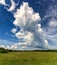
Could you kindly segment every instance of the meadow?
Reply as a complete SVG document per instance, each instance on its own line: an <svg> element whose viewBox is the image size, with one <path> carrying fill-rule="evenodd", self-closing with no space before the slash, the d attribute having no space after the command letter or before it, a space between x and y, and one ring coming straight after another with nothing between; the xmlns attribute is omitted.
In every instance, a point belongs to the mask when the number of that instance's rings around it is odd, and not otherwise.
<svg viewBox="0 0 57 65"><path fill-rule="evenodd" d="M37 52L38 51L34 52L14 52L4 53L0 53L0 65L57 65L57 52L39 52L41 51Z"/></svg>

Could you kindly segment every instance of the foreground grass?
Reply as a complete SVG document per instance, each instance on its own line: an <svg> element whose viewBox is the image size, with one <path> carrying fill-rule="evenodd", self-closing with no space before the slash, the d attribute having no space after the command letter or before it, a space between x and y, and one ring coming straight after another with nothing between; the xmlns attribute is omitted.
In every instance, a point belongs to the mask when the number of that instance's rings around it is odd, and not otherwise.
<svg viewBox="0 0 57 65"><path fill-rule="evenodd" d="M8 53L0 53L0 65L57 65L57 52L10 52Z"/></svg>

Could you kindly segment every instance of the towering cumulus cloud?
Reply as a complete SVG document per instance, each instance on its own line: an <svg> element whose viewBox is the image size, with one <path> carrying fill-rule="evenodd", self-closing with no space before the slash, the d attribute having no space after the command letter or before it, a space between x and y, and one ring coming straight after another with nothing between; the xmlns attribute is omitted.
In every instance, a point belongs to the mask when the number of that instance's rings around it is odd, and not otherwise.
<svg viewBox="0 0 57 65"><path fill-rule="evenodd" d="M17 9L16 13L14 15L15 20L14 21L13 23L16 27L19 27L20 29L18 32L15 33L15 35L19 40L22 39L22 41L20 41L20 44L19 43L17 45L21 45L24 46L24 49L25 47L33 47L33 48L39 48L40 47L40 48L47 48L48 45L48 41L45 39L44 31L42 30L42 28L41 28L41 24L39 24L40 20L42 19L40 18L39 13L35 13L33 10L32 7L29 7L29 4L27 2L23 2L23 4L20 6L20 9ZM23 41L23 42L22 42Z"/></svg>

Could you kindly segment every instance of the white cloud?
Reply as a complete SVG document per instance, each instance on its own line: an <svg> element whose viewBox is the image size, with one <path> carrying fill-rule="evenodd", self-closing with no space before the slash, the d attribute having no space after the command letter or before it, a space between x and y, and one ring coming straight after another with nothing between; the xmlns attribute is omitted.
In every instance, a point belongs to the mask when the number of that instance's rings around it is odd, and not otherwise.
<svg viewBox="0 0 57 65"><path fill-rule="evenodd" d="M11 0L11 7L8 9L6 10L12 12L14 9L15 11L16 3L13 1L15 0Z"/></svg>
<svg viewBox="0 0 57 65"><path fill-rule="evenodd" d="M32 7L29 7L29 4L27 2L23 2L23 3L20 7L20 9L17 9L16 13L14 15L15 19L13 23L17 28L18 26L21 30L15 33L15 35L20 41L20 37L22 40L26 40L23 42L22 41L20 42L21 46L28 47L26 46L33 47L37 48L35 47L39 48L37 47L47 48L48 44L48 42L45 38L44 32L42 28L41 29L41 24L39 24L39 23L41 19L39 13L35 13ZM19 45L19 44L20 43L16 44Z"/></svg>
<svg viewBox="0 0 57 65"><path fill-rule="evenodd" d="M14 14L14 16L17 19L13 22L13 24L23 27L24 26L29 23L28 20L30 21L30 23L35 22L35 21L40 21L41 18L40 18L39 13L34 13L33 10L31 7L29 7L28 3L25 3L23 2L23 5L21 5L20 9L17 9L17 12ZM19 19L21 20L19 21ZM28 8L27 8L28 7ZM19 21L19 22L18 21ZM21 22L20 21L21 21ZM27 21L27 22L26 22Z"/></svg>
<svg viewBox="0 0 57 65"><path fill-rule="evenodd" d="M43 41L45 42L45 46L48 46L48 41L47 40Z"/></svg>
<svg viewBox="0 0 57 65"><path fill-rule="evenodd" d="M56 26L57 28L57 20L52 18L49 23L49 27L55 28Z"/></svg>
<svg viewBox="0 0 57 65"><path fill-rule="evenodd" d="M0 4L5 5L6 5L5 0L0 0Z"/></svg>
<svg viewBox="0 0 57 65"><path fill-rule="evenodd" d="M7 40L4 40L0 39L0 47L7 49L16 49L17 47L17 43L15 42L11 42Z"/></svg>
<svg viewBox="0 0 57 65"><path fill-rule="evenodd" d="M38 32L43 32L42 27L41 29L41 24L38 24L38 28L37 26Z"/></svg>
<svg viewBox="0 0 57 65"><path fill-rule="evenodd" d="M10 49L16 49L17 47L18 46L12 45L11 45Z"/></svg>
<svg viewBox="0 0 57 65"><path fill-rule="evenodd" d="M39 24L40 20L41 20L40 16L38 12L36 14L31 6L30 8L29 5L27 2L23 2L23 3L20 7L20 9L17 9L16 13L14 13L14 17L15 19L13 23L15 26L20 28L20 32L19 30L18 33L16 28L14 28L10 31L13 32L18 39L19 39L19 43L14 44L11 42L3 40L3 42L8 43L8 42L13 44L9 45L11 46L7 45L9 46L1 45L0 47L3 47L7 49L18 49L16 48L21 47L21 50L23 47L23 49L28 47L35 48L41 47L42 48L47 48L48 46L48 42L45 38L45 35L43 29L41 28L41 24ZM11 12L15 9L16 5L16 3L12 0L11 1L11 7L8 9L7 10ZM0 42L1 42L1 41L0 40Z"/></svg>
<svg viewBox="0 0 57 65"><path fill-rule="evenodd" d="M18 47L18 46L22 48L32 47L35 48L41 47L42 48L47 48L48 44L48 41L46 40L44 32L42 28L41 29L41 24L39 24L40 20L41 20L40 16L38 12L36 14L31 6L30 8L29 5L27 2L23 2L23 3L20 7L20 9L17 9L16 13L14 13L14 17L15 19L13 23L15 26L20 28L20 32L19 30L18 33L16 28L14 28L10 31L13 32L18 39L20 40L19 43L14 44L11 42L3 40L3 42L8 43L8 42L13 44L10 45L12 46L7 45L9 46L1 45L0 47L3 47L7 49L7 48L10 49L17 49ZM11 6L8 10L6 7L7 11L13 12L11 11L15 10L16 4L14 1L15 0L11 0ZM5 0L1 1L3 0L0 1L3 2L4 2L4 6L5 4ZM1 40L0 42L2 42Z"/></svg>
<svg viewBox="0 0 57 65"><path fill-rule="evenodd" d="M7 48L3 45L0 45L1 48Z"/></svg>
<svg viewBox="0 0 57 65"><path fill-rule="evenodd" d="M26 42L26 45L29 45L29 42L30 44L33 39L33 34L30 32L25 32L27 31L24 32L23 30L23 33L19 31L20 32L18 32L15 34L18 39L20 39L20 38L23 39L24 42ZM21 42L22 40L19 41Z"/></svg>
<svg viewBox="0 0 57 65"><path fill-rule="evenodd" d="M14 27L11 31L12 33L16 33L17 29L15 28Z"/></svg>

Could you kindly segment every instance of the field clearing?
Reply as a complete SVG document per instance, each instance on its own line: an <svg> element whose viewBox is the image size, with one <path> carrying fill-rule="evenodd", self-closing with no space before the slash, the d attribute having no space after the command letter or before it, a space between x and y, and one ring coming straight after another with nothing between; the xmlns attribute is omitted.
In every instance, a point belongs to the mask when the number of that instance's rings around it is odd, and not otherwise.
<svg viewBox="0 0 57 65"><path fill-rule="evenodd" d="M57 52L10 52L8 53L0 53L0 65L57 65Z"/></svg>

